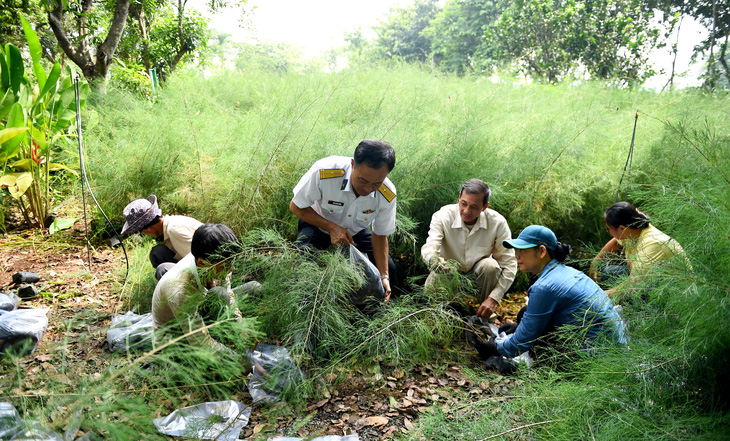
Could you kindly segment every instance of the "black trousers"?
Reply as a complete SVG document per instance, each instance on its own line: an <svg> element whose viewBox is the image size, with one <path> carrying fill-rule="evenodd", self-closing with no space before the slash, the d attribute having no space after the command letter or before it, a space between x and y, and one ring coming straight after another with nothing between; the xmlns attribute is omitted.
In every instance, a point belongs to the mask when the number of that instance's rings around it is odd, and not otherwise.
<svg viewBox="0 0 730 441"><path fill-rule="evenodd" d="M168 271L178 262L175 258L175 252L170 249L164 244L156 244L151 250L149 256L152 265L156 270L155 277L158 282L164 274Z"/></svg>
<svg viewBox="0 0 730 441"><path fill-rule="evenodd" d="M298 223L298 233L295 246L300 249L309 249L314 248L320 250L326 250L332 245L330 235L322 231L317 227L305 222L300 219ZM371 234L370 230L366 228L352 236L355 246L361 253L365 254L372 263L376 264L372 247ZM388 269L391 286L391 290L394 291L396 287L401 288L398 272L394 262L390 255L388 255Z"/></svg>

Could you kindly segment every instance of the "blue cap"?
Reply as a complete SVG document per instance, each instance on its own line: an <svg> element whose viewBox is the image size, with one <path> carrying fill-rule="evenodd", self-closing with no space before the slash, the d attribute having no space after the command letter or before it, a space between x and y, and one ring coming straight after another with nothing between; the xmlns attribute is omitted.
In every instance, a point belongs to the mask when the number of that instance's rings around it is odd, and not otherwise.
<svg viewBox="0 0 730 441"><path fill-rule="evenodd" d="M516 239L506 240L503 241L503 247L510 248L524 249L536 247L543 244L548 249L554 251L558 242L556 236L549 228L539 225L531 225L523 230Z"/></svg>

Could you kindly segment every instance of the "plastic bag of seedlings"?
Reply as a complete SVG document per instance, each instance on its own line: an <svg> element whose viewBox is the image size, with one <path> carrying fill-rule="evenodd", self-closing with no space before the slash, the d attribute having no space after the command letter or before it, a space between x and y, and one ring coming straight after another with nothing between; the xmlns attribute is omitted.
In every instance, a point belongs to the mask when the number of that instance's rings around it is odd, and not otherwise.
<svg viewBox="0 0 730 441"><path fill-rule="evenodd" d="M33 353L37 346L38 342L44 334L48 324L47 313L48 309L38 308L40 309L18 309L11 311L0 310L0 355L10 348L18 355L25 355Z"/></svg>
<svg viewBox="0 0 730 441"><path fill-rule="evenodd" d="M473 314L470 318L465 321L465 333L468 342L473 345L473 341L476 340L485 341L491 338L496 338L499 329L493 324Z"/></svg>
<svg viewBox="0 0 730 441"><path fill-rule="evenodd" d="M385 291L381 280L380 273L376 266L369 260L367 256L363 254L357 249L355 245L349 245L350 257L350 262L357 271L360 271L365 278L365 282L352 294L351 299L354 305L363 305L368 298L384 301L385 296Z"/></svg>
<svg viewBox="0 0 730 441"><path fill-rule="evenodd" d="M153 423L159 432L167 435L198 439L215 439L223 441L233 441L237 440L241 430L248 424L252 409L237 401L229 400L230 401L208 402L175 410L169 416L153 419Z"/></svg>
<svg viewBox="0 0 730 441"><path fill-rule="evenodd" d="M124 352L137 349L148 349L152 347L154 324L151 313L139 315L131 311L121 315L117 314L112 317L110 328L107 332L107 339L109 348L111 352Z"/></svg>
<svg viewBox="0 0 730 441"><path fill-rule="evenodd" d="M357 433L343 436L330 435L311 438L310 441L359 441L359 437ZM280 436L273 438L268 438L267 441L301 441L307 438L287 437Z"/></svg>
<svg viewBox="0 0 730 441"><path fill-rule="evenodd" d="M0 402L0 440L22 440L45 441L63 441L63 437L57 433L43 426L37 421L23 421L13 405L7 402Z"/></svg>
<svg viewBox="0 0 730 441"><path fill-rule="evenodd" d="M0 310L9 311L15 310L20 302L20 298L16 294L12 293L0 293Z"/></svg>
<svg viewBox="0 0 730 441"><path fill-rule="evenodd" d="M253 371L249 376L248 389L254 404L261 403L274 403L293 391L304 379L304 373L297 367L286 348L278 346L265 344L257 344L256 349L247 355Z"/></svg>

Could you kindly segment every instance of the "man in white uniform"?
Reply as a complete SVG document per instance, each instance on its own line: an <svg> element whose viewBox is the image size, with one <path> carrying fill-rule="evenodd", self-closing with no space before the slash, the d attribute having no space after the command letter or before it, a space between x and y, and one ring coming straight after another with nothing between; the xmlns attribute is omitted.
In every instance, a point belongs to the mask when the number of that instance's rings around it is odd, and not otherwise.
<svg viewBox="0 0 730 441"><path fill-rule="evenodd" d="M488 208L491 191L485 183L478 179L471 179L461 186L458 203L444 206L432 216L428 238L421 251L423 259L432 270L426 282L427 287L434 285L437 277L450 271L447 260L458 261L460 273L473 273L480 292L480 305L477 311L477 316L487 319L495 312L497 306L515 278L517 266L514 250L503 247L503 241L511 239L511 231L504 217L495 211Z"/></svg>
<svg viewBox="0 0 730 441"><path fill-rule="evenodd" d="M397 276L394 263L389 255L387 236L395 232L396 200L396 188L387 177L395 164L395 151L387 142L378 140L364 140L355 148L354 157L330 156L315 162L294 188L290 209L299 218L297 244L301 248L312 247L325 250L331 245L345 246L353 244L374 263L380 273L385 295L385 301L389 300L391 293L390 277L395 280Z"/></svg>
<svg viewBox="0 0 730 441"><path fill-rule="evenodd" d="M164 244L158 244L152 248L149 255L152 266L156 269L155 276L158 282L163 275L185 256L190 253L193 234L202 223L193 218L186 216L163 216L158 206L156 195L151 195L146 199L138 199L133 201L124 208L123 213L126 220L121 235L139 233L155 237L163 236Z"/></svg>

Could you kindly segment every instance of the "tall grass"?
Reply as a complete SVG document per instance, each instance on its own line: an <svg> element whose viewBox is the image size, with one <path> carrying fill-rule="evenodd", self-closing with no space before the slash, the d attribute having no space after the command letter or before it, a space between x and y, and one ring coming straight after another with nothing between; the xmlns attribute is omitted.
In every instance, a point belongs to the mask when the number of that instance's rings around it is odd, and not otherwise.
<svg viewBox="0 0 730 441"><path fill-rule="evenodd" d="M155 192L165 212L186 212L201 219L226 222L239 231L270 224L291 239L295 223L287 208L293 186L315 159L332 154L350 155L359 141L367 137L389 140L397 151L397 164L390 177L398 188L401 215L417 223L417 238L424 238L431 215L441 205L455 201L460 183L479 176L494 188L492 207L507 214L514 231L539 220L569 239L597 240L603 229L599 213L610 204L628 151L635 109L641 112L637 134L635 161L643 161L651 145L662 139L666 130L661 121L671 115L687 113L689 108L710 108L711 104L691 93L669 95L615 90L596 83L573 87L499 85L480 79L425 74L410 66L394 68L369 68L332 74L276 76L262 72L252 75L230 73L208 79L180 76L171 79L154 106L114 91L92 102L103 122L87 134L87 149L93 181L108 211L117 215L128 201Z"/></svg>
<svg viewBox="0 0 730 441"><path fill-rule="evenodd" d="M601 214L612 202L627 155L636 110L640 111L629 198L651 215L654 224L678 240L686 249L693 271L667 266L626 296L625 313L631 335L630 349L572 362L567 370L555 371L548 365L518 374L529 380L506 401L480 401L456 416L436 410L405 439L484 439L495 434L514 439L721 438L728 435L726 374L728 363L727 301L730 283L727 277L730 215L727 111L727 98L685 91L668 94L613 89L597 83L559 86L496 84L477 77L458 78L424 73L409 65L389 68L373 67L331 74L277 76L263 72L228 73L208 79L181 75L171 78L153 105L115 90L89 100L102 121L85 135L91 182L106 211L118 217L129 200L157 193L164 213L186 213L204 221L226 222L242 234L248 251L237 258L237 279L263 281L264 291L239 302L245 316L259 318L246 332L291 347L298 360L317 374L340 364L373 360L406 363L424 361L437 354L455 361L464 356L441 350L460 337L459 323L444 299L426 296L418 287L388 305L364 312L347 304L346 295L358 278L335 250L307 260L291 248L296 222L288 207L293 186L314 160L330 154L350 155L362 138L385 138L397 149L397 164L390 176L398 190L398 229L390 248L409 275L422 276L426 272L418 256L432 213L445 204L455 202L461 182L477 176L493 187L492 207L506 216L514 234L533 222L553 227L560 240L594 250L608 239ZM177 351L162 363L171 368L154 380L155 399L183 401L158 390L220 383L207 370L190 376ZM138 393L122 394L135 381L147 381L143 371L119 374L117 414L111 400L105 418L139 408ZM139 279L131 289L129 305L145 312L144 295L151 283L138 262ZM237 367L224 364L214 370L231 379L238 377ZM229 386L207 392L210 399L232 393ZM143 251L136 251L136 262L147 261ZM109 375L124 367L116 363Z"/></svg>

